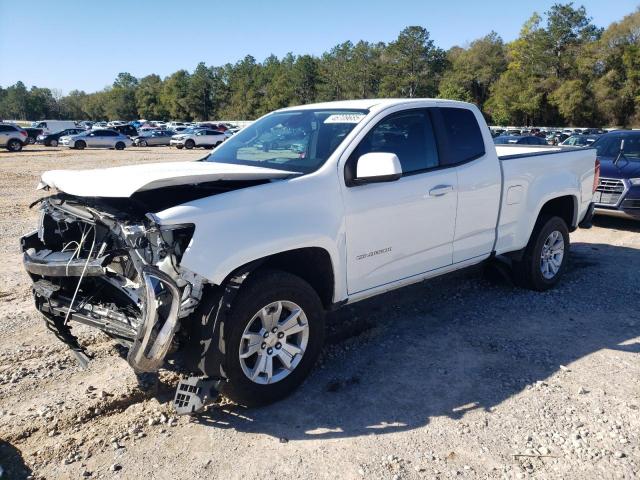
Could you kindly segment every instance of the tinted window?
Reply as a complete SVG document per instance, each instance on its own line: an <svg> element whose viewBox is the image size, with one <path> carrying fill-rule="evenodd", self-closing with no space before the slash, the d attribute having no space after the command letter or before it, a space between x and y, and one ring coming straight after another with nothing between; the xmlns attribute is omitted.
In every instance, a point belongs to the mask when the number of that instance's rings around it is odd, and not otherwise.
<svg viewBox="0 0 640 480"><path fill-rule="evenodd" d="M436 128L441 149L441 164L448 165L462 163L479 157L485 154L484 142L481 131L475 116L471 110L460 108L439 108L433 110L437 120Z"/></svg>
<svg viewBox="0 0 640 480"><path fill-rule="evenodd" d="M118 132L112 131L107 130L106 132L105 130L103 136L118 136Z"/></svg>
<svg viewBox="0 0 640 480"><path fill-rule="evenodd" d="M16 131L16 128L13 127L9 125L0 125L0 131Z"/></svg>
<svg viewBox="0 0 640 480"><path fill-rule="evenodd" d="M391 115L380 122L371 130L361 142L352 155L353 161L366 153L381 152L395 153L399 158L403 173L415 172L439 166L437 147L429 114L424 110L412 110Z"/></svg>
<svg viewBox="0 0 640 480"><path fill-rule="evenodd" d="M617 157L620 151L621 142L624 138L624 156L631 161L640 158L640 135L634 134L618 135L605 135L591 145L597 149L597 155L607 157Z"/></svg>

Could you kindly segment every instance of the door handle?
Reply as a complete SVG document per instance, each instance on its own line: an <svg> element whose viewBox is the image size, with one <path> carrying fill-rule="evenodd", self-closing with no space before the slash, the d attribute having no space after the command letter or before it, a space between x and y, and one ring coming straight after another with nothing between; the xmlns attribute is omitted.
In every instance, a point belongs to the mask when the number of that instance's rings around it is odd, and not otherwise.
<svg viewBox="0 0 640 480"><path fill-rule="evenodd" d="M454 191L454 187L451 185L437 185L429 191L429 195L433 197L437 197L442 196Z"/></svg>

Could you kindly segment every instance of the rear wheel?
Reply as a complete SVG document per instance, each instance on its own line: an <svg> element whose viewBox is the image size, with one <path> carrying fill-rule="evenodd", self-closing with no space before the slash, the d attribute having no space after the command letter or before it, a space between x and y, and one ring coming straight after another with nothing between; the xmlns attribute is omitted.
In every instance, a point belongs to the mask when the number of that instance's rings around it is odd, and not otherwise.
<svg viewBox="0 0 640 480"><path fill-rule="evenodd" d="M523 287L535 290L542 291L552 288L558 283L567 265L570 243L568 228L564 220L556 216L541 216L537 222L523 256L520 261L514 262L513 269L516 282Z"/></svg>
<svg viewBox="0 0 640 480"><path fill-rule="evenodd" d="M58 145L58 140L54 139L50 141L48 145L53 147L57 147Z"/></svg>
<svg viewBox="0 0 640 480"><path fill-rule="evenodd" d="M84 150L82 149L86 148L86 142L82 140L78 140L80 141L76 141L74 145L74 148L81 150Z"/></svg>
<svg viewBox="0 0 640 480"><path fill-rule="evenodd" d="M118 150L124 150L125 148L125 144L122 142L117 142L115 145L115 149Z"/></svg>
<svg viewBox="0 0 640 480"><path fill-rule="evenodd" d="M189 149L193 149L195 147L195 143L193 140L189 139L185 141L185 148Z"/></svg>

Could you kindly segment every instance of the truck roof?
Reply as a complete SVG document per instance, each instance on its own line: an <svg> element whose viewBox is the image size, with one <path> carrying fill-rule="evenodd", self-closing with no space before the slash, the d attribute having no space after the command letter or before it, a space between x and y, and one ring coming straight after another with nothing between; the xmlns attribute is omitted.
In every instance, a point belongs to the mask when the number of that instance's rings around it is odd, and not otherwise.
<svg viewBox="0 0 640 480"><path fill-rule="evenodd" d="M280 111L295 110L318 109L371 109L375 107L383 108L395 105L417 103L432 102L435 104L456 104L460 105L471 106L469 103L452 100L439 99L433 98L385 98L383 99L370 99L348 100L335 101L294 106L281 109Z"/></svg>

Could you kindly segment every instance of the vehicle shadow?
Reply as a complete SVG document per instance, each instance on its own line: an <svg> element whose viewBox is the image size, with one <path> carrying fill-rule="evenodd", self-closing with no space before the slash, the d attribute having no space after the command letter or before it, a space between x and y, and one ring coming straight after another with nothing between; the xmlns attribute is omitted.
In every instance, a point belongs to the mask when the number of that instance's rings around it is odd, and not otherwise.
<svg viewBox="0 0 640 480"><path fill-rule="evenodd" d="M593 220L593 224L598 227L640 233L640 221L635 220L631 219L612 217L600 215L596 215Z"/></svg>
<svg viewBox="0 0 640 480"><path fill-rule="evenodd" d="M628 343L640 335L640 321L629 316L629 304L620 299L637 297L637 288L632 281L632 271L640 268L640 252L634 249L603 244L576 243L572 247L572 259L563 281L555 290L541 293L514 288L505 281L488 281L476 271L470 271L416 285L347 307L328 316L329 340L322 360L307 382L287 399L263 408L249 409L233 406L211 408L195 419L202 424L254 433L262 433L289 440L348 437L406 431L428 424L431 418L442 416L458 419L472 409L487 411L538 381L545 380L565 366L600 349L613 349L625 352L640 352L640 343Z"/></svg>
<svg viewBox="0 0 640 480"><path fill-rule="evenodd" d="M6 478L12 480L26 479L31 477L33 473L23 460L21 453L16 447L5 441L0 439L0 465L4 471L0 475L1 478Z"/></svg>

